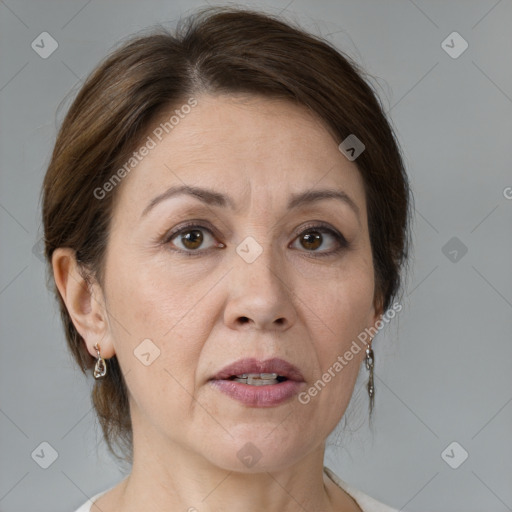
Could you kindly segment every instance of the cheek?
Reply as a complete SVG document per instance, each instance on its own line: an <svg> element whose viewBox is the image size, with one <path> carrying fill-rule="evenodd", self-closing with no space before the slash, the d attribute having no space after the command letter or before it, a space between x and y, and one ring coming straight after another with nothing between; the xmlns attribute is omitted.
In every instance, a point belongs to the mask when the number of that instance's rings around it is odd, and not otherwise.
<svg viewBox="0 0 512 512"><path fill-rule="evenodd" d="M210 309L211 301L203 299L212 285L179 272L142 262L137 263L127 257L124 261L113 259L109 262L106 293L108 301L107 305L110 318L110 326L116 353L124 372L134 372L132 379L142 379L138 385L145 386L145 382L159 383L169 392L179 392L177 382L164 384L174 375L188 389L192 388L197 363L204 340L208 338L212 326L204 319L213 318L213 313ZM142 353L151 355L144 358L153 361L149 367L144 366Z"/></svg>
<svg viewBox="0 0 512 512"><path fill-rule="evenodd" d="M144 259L140 254L126 254L121 258L111 258L108 268L109 274L107 294L109 299L109 308L111 312L122 318L131 335L141 339L154 337L160 339L169 337L172 332L180 329L182 323L192 324L190 317L204 292L202 282L197 276L187 274L182 267L175 268L169 258L163 261L156 261L149 258Z"/></svg>
<svg viewBox="0 0 512 512"><path fill-rule="evenodd" d="M301 295L306 305L310 306L311 312L311 317L317 316L323 326L323 338L331 350L335 349L342 350L354 340L366 328L371 325L373 313L374 285L373 269L362 259L359 264L339 270L329 279L319 282L314 294L311 286L302 290Z"/></svg>
<svg viewBox="0 0 512 512"><path fill-rule="evenodd" d="M172 422L178 416L183 416L192 406L197 366L204 341L212 329L204 319L210 317L207 310L209 302L199 300L206 294L200 283L190 286L189 282L169 272L165 275L146 265L141 265L139 271L127 272L127 267L119 264L115 274L111 273L107 293L111 327L116 354L123 371L131 399L136 405L133 413L150 419L162 432L171 430L177 433L181 427Z"/></svg>
<svg viewBox="0 0 512 512"><path fill-rule="evenodd" d="M318 358L318 373L311 388L311 407L324 411L322 414L334 425L338 421L348 405L365 353L366 345L357 337L369 327L372 319L374 286L372 269L365 264L359 267L357 273L352 266L352 272L339 272L335 278L327 283L322 283L321 292L312 295L313 301L306 302L312 311L308 314L311 322L318 326L317 330L309 331L314 333L315 352ZM321 318L321 323L316 317Z"/></svg>
<svg viewBox="0 0 512 512"><path fill-rule="evenodd" d="M309 382L311 393L310 407L320 409L332 421L337 421L349 402L365 353L366 345L357 337L371 326L373 312L374 278L370 261L359 258L334 272L326 279L297 283L301 308L317 360L316 371L313 382Z"/></svg>

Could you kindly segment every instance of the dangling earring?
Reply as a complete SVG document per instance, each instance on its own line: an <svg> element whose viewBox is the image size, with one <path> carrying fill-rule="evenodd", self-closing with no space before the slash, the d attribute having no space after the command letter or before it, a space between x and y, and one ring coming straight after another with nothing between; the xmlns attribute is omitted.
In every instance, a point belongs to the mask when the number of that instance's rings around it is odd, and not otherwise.
<svg viewBox="0 0 512 512"><path fill-rule="evenodd" d="M97 343L94 347L97 353L97 359L94 370L94 378L98 380L99 379L103 378L106 374L107 370L107 367L105 359L100 356L100 351L99 346Z"/></svg>
<svg viewBox="0 0 512 512"><path fill-rule="evenodd" d="M366 351L366 357L365 361L367 370L369 371L369 378L367 386L370 402L370 411L373 409L375 392L374 383L374 355L373 351L371 347L372 339L370 339L370 342Z"/></svg>

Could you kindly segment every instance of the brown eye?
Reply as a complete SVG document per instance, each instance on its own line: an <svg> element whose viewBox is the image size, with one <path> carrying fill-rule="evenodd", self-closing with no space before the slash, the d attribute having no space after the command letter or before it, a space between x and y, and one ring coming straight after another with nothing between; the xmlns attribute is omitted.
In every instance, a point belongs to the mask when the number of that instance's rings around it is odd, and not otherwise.
<svg viewBox="0 0 512 512"><path fill-rule="evenodd" d="M196 253L203 253L212 248L217 247L224 247L224 245L219 243L215 244L215 239L210 229L203 226L195 225L185 226L175 231L166 239L165 243L171 245L174 250L190 255Z"/></svg>
<svg viewBox="0 0 512 512"><path fill-rule="evenodd" d="M321 245L323 241L322 234L316 231L312 231L305 234L301 237L301 243L303 247L309 250L314 250L318 249Z"/></svg>
<svg viewBox="0 0 512 512"><path fill-rule="evenodd" d="M184 246L188 249L196 249L200 247L203 241L203 233L199 230L190 230L181 234L181 241Z"/></svg>
<svg viewBox="0 0 512 512"><path fill-rule="evenodd" d="M304 249L313 256L328 256L333 255L348 247L349 245L343 235L342 235L335 230L326 226L320 225L314 225L301 232L295 240L292 246L297 249ZM296 244L299 243L300 247Z"/></svg>

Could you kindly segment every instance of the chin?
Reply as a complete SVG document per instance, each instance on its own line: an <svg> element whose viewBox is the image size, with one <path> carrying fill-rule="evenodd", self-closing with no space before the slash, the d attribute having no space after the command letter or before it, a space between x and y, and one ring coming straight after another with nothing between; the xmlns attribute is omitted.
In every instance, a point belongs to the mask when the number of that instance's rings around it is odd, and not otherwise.
<svg viewBox="0 0 512 512"><path fill-rule="evenodd" d="M223 440L212 440L212 444L208 448L208 460L220 468L230 471L242 473L254 473L279 471L292 465L304 457L311 448L305 444L303 435L297 430L296 434L277 429L275 424L264 427L252 425L252 426L245 425L241 428L230 430L232 437L227 434Z"/></svg>

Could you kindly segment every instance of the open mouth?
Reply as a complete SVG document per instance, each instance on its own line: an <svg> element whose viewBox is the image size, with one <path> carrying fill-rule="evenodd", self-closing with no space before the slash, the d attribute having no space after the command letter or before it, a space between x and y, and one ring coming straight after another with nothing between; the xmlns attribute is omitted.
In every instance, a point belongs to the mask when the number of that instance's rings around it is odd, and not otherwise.
<svg viewBox="0 0 512 512"><path fill-rule="evenodd" d="M292 364L282 359L274 358L261 361L255 358L244 358L230 364L209 379L212 386L226 395L248 407L275 407L291 400L306 385L300 370Z"/></svg>
<svg viewBox="0 0 512 512"><path fill-rule="evenodd" d="M243 373L245 374L231 376L228 380L250 385L257 386L274 385L288 380L287 377L281 376L276 373Z"/></svg>
<svg viewBox="0 0 512 512"><path fill-rule="evenodd" d="M298 368L285 360L278 358L273 358L262 360L255 358L244 358L230 364L218 372L209 379L210 385L217 390L249 407L274 407L291 400L293 396L297 395L306 384L302 374Z"/></svg>

